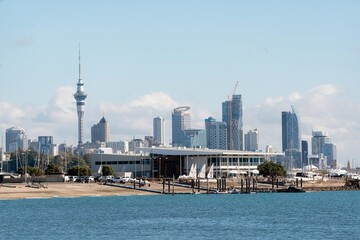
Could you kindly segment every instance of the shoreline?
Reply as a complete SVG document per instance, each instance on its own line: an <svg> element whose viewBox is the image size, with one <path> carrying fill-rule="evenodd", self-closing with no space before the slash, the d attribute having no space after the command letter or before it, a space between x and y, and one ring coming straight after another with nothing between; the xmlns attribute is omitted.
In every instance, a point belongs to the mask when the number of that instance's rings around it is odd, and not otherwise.
<svg viewBox="0 0 360 240"><path fill-rule="evenodd" d="M147 195L154 195L154 193L146 192L139 192L139 190L118 188L106 185L102 185L97 183L51 183L44 184L48 187L44 188L36 188L28 187L23 183L18 184L5 184L0 186L0 200L32 199L59 198L66 198L89 197L116 196L124 196Z"/></svg>
<svg viewBox="0 0 360 240"><path fill-rule="evenodd" d="M137 185L135 190L130 184L124 185L110 185L95 183L82 183L51 182L43 184L45 185L41 188L27 187L24 183L0 184L0 200L34 199L57 198L97 197L112 196L130 196L153 195L164 195L160 192L164 189L166 194L170 194L174 190L175 194L189 194L193 193L191 188L183 187L168 185L164 186L158 182L151 182L151 186L143 186L139 189ZM331 191L345 191L360 190L347 187L342 181L328 181L326 182L320 182L308 184L309 183L303 184L303 189L308 192ZM200 193L206 194L206 190L202 189Z"/></svg>

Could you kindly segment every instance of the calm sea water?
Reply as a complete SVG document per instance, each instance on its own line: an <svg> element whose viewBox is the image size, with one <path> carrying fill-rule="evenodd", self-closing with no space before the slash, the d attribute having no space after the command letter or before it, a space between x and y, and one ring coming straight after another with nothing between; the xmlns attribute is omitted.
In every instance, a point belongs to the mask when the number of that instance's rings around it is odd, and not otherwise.
<svg viewBox="0 0 360 240"><path fill-rule="evenodd" d="M0 200L0 239L149 239L318 239L360 239L360 191L338 192L280 193L266 193L247 195L243 194L229 195L167 195L143 196L62 198L40 199Z"/></svg>

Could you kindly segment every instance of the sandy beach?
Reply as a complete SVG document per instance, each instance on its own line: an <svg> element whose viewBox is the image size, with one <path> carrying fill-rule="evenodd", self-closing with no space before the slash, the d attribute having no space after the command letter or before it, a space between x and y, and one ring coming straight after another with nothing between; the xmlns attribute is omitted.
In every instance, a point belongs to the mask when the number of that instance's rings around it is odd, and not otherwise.
<svg viewBox="0 0 360 240"><path fill-rule="evenodd" d="M71 197L94 196L117 196L138 195L142 195L157 194L154 193L130 189L119 188L111 186L103 185L95 183L45 183L46 188L43 187L39 188L26 187L24 183L21 184L5 184L0 187L0 199L12 199L35 198L40 198L63 197Z"/></svg>
<svg viewBox="0 0 360 240"><path fill-rule="evenodd" d="M129 188L124 188L96 183L62 183L44 183L45 187L37 188L28 187L23 183L13 184L6 184L0 185L0 199L4 200L9 199L39 198L66 197L100 196L119 196L142 195L153 195L160 194L154 191L162 192L164 186L159 182L152 182L151 186L144 186L140 189L129 189L133 186L129 184L119 186L126 186ZM323 182L304 183L303 188L308 191L339 190L343 190L344 182L342 181L327 181ZM181 187L174 186L175 193L191 193L193 189ZM173 192L173 186L172 186L165 185L165 192ZM143 191L143 190L151 190L155 192ZM201 192L205 193L206 191L202 190Z"/></svg>

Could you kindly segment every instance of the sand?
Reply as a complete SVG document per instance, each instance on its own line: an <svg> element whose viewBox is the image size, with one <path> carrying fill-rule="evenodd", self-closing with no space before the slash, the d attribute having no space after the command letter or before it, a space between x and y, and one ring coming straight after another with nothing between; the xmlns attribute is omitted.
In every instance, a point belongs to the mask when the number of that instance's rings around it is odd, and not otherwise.
<svg viewBox="0 0 360 240"><path fill-rule="evenodd" d="M24 183L14 184L6 184L0 185L0 199L4 200L11 199L38 198L68 197L98 196L120 196L143 195L155 195L160 193L143 191L136 189L128 189L95 183L60 183L45 183L46 188L43 187L39 188L35 188L27 187ZM338 190L344 185L344 181L334 181L330 180L330 181L311 182L303 183L304 190L313 190L317 191L326 190ZM159 182L151 182L151 186L144 186L140 189L147 189L155 191L162 191L164 186ZM192 188L174 187L175 193L192 193ZM172 192L172 185L165 185L165 192ZM131 183L123 186L132 187ZM201 191L202 193L206 193L206 191ZM206 187L205 183L202 187ZM216 187L216 183L215 185L210 187ZM231 187L230 182L229 185ZM197 189L195 189L196 193Z"/></svg>
<svg viewBox="0 0 360 240"><path fill-rule="evenodd" d="M0 186L0 199L12 199L35 198L40 198L63 197L71 197L94 196L116 196L139 195L143 195L156 194L149 192L141 191L130 189L126 189L109 186L105 185L101 185L96 183L46 183L47 188L42 187L40 188L36 188L26 187L24 183L22 184L5 184L2 186Z"/></svg>

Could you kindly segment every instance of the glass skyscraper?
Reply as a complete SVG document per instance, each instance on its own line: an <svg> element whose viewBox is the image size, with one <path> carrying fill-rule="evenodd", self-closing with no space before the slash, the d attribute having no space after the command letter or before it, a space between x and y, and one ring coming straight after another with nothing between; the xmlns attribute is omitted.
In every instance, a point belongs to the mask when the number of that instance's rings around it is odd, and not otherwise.
<svg viewBox="0 0 360 240"><path fill-rule="evenodd" d="M228 127L227 128L227 142L229 150L243 150L243 123L242 100L241 95L232 95L232 99L228 101L222 102L222 121L226 123Z"/></svg>
<svg viewBox="0 0 360 240"><path fill-rule="evenodd" d="M6 152L14 152L20 149L20 150L24 150L28 148L28 144L24 129L23 129L19 127L14 127L6 129Z"/></svg>
<svg viewBox="0 0 360 240"><path fill-rule="evenodd" d="M301 150L299 121L297 114L293 106L291 112L282 112L282 149L286 157L290 164L288 167L290 168L297 167L301 167Z"/></svg>

